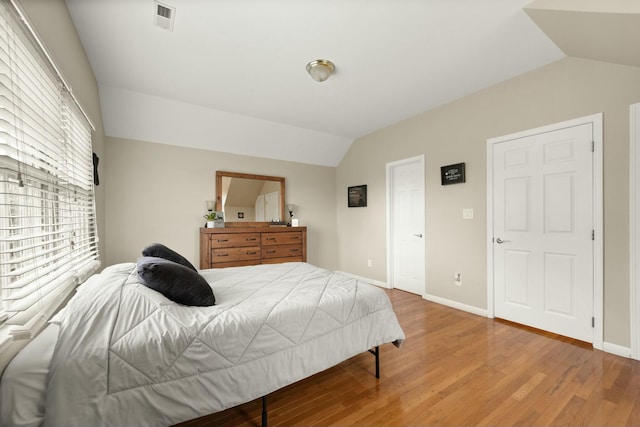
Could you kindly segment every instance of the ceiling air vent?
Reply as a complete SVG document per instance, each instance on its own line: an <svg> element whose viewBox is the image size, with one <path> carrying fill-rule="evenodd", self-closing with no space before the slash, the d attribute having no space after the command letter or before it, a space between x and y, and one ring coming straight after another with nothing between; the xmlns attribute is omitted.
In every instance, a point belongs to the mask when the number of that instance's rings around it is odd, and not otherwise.
<svg viewBox="0 0 640 427"><path fill-rule="evenodd" d="M154 20L155 25L161 28L169 31L173 31L174 22L175 14L175 8L158 2L157 1L153 3L155 7Z"/></svg>

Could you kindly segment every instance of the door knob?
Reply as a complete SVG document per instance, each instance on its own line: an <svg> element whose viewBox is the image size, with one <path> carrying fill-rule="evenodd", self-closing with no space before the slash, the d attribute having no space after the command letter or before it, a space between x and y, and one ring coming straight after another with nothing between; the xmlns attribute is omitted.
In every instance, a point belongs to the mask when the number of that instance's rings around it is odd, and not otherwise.
<svg viewBox="0 0 640 427"><path fill-rule="evenodd" d="M422 234L414 234L412 235L420 238L422 238Z"/></svg>
<svg viewBox="0 0 640 427"><path fill-rule="evenodd" d="M510 240L503 240L502 238L498 237L496 240L497 243L500 244L508 242L510 242Z"/></svg>

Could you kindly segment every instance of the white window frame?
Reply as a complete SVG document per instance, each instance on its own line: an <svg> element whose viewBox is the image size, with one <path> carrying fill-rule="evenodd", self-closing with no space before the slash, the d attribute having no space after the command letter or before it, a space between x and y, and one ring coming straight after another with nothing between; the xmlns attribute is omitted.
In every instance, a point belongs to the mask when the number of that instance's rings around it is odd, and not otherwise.
<svg viewBox="0 0 640 427"><path fill-rule="evenodd" d="M91 131L95 129L75 98L24 14L14 0L0 0L0 355L16 341L31 338L70 296L75 287L100 268L94 191Z"/></svg>

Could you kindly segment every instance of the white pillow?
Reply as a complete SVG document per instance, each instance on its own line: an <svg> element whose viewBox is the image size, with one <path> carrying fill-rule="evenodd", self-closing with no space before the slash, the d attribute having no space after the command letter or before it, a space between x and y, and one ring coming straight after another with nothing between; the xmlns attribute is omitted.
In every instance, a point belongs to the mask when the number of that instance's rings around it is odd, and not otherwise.
<svg viewBox="0 0 640 427"><path fill-rule="evenodd" d="M50 324L15 356L7 367L0 381L0 425L7 427L35 427L41 425L44 419L46 389L50 363L58 336L59 326L54 324Z"/></svg>

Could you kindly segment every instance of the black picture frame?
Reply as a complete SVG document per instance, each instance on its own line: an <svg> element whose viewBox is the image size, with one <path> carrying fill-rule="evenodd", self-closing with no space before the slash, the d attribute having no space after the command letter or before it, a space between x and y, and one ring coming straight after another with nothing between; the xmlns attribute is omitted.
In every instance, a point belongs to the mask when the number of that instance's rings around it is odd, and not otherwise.
<svg viewBox="0 0 640 427"><path fill-rule="evenodd" d="M441 185L447 185L461 183L465 182L465 162L444 166L441 167Z"/></svg>
<svg viewBox="0 0 640 427"><path fill-rule="evenodd" d="M348 207L367 207L367 185L358 185L356 186L352 186L348 187Z"/></svg>

